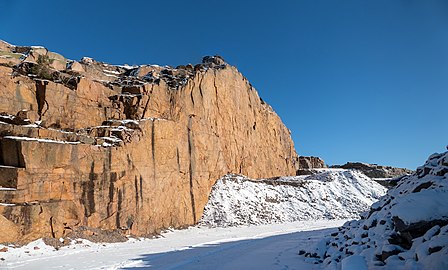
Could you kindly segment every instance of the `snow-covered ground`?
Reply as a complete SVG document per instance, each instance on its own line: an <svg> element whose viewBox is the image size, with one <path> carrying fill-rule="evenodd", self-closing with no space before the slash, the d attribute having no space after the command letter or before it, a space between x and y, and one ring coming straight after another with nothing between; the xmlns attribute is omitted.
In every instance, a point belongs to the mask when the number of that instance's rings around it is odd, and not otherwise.
<svg viewBox="0 0 448 270"><path fill-rule="evenodd" d="M358 269L419 269L430 270L448 269L448 152L431 155L423 166L419 167L413 175L406 176L399 180L396 187L391 189L376 203L372 205L370 211L365 214L364 219L351 221L344 225L338 232L323 238L314 248L309 248L300 253L305 257L312 258L326 269L339 269L352 264L356 265Z"/></svg>
<svg viewBox="0 0 448 270"><path fill-rule="evenodd" d="M290 222L302 220L358 218L360 213L369 209L370 205L375 202L386 193L386 188L367 177L359 171L339 169L323 169L317 174L306 176L283 177L276 179L253 180L239 175L227 175L217 181L213 188L200 223L212 226L229 226L253 224L265 224L277 222Z"/></svg>
<svg viewBox="0 0 448 270"><path fill-rule="evenodd" d="M304 221L292 223L237 227L219 228L194 227L184 230L176 230L163 233L161 237L156 239L132 240L125 243L101 244L92 243L85 241L81 244L75 244L62 248L57 251L38 240L20 248L13 248L9 247L7 252L0 252L0 269L28 269L32 270L69 269L318 269L316 265L297 255L298 250L316 243L324 236L335 231L335 227L340 226L345 220L326 221Z"/></svg>

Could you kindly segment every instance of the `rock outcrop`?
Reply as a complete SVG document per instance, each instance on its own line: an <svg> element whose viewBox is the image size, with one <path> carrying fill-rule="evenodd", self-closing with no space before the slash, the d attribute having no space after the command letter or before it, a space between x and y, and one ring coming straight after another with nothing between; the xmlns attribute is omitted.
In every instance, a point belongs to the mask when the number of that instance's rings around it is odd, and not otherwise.
<svg viewBox="0 0 448 270"><path fill-rule="evenodd" d="M321 158L312 156L299 156L299 168L302 169L314 169L327 168L324 161Z"/></svg>
<svg viewBox="0 0 448 270"><path fill-rule="evenodd" d="M237 173L257 178L296 174L298 158L289 131L269 105L262 101L255 90L236 68L228 64L219 56L204 58L202 64L181 66L175 68L152 65L132 66L116 66L98 62L88 57L75 62L41 47L22 47L0 42L0 222L3 226L0 242L29 240L41 237L60 237L68 234L75 228L83 226L105 229L118 229L138 235L148 235L167 227L180 227L196 223L201 216L212 186L218 178L228 173Z"/></svg>
<svg viewBox="0 0 448 270"><path fill-rule="evenodd" d="M316 169L328 168L326 167L324 160L320 159L322 158L311 156L299 156L299 168L296 173L296 175L311 175L319 172Z"/></svg>
<svg viewBox="0 0 448 270"><path fill-rule="evenodd" d="M358 162L348 162L343 165L334 165L330 167L335 168L351 169L358 170L362 172L367 176L371 178L393 178L411 174L413 173L413 171L405 168L399 168L388 166L383 166L375 164L370 164Z"/></svg>

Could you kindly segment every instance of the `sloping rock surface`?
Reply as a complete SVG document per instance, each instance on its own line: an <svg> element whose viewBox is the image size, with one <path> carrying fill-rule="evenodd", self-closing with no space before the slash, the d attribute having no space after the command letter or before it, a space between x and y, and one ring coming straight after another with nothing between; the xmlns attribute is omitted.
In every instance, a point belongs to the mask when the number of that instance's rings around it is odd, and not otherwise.
<svg viewBox="0 0 448 270"><path fill-rule="evenodd" d="M174 67L152 65L130 66L114 66L85 57L80 61L69 60L42 47L15 46L0 41L0 222L7 231L0 234L0 242L30 240L41 237L61 237L82 226L105 229L120 229L124 232L139 235L153 234L162 228L187 226L196 223L201 216L212 186L218 178L229 173L240 173L256 178L295 174L297 167L297 155L288 130L271 107L261 100L256 91L240 73L218 56L204 58L201 64Z"/></svg>

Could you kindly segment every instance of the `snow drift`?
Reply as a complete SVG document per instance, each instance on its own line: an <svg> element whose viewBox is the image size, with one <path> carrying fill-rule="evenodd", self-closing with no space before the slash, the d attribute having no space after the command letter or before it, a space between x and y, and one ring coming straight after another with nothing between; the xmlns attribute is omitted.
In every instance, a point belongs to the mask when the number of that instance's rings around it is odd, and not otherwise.
<svg viewBox="0 0 448 270"><path fill-rule="evenodd" d="M251 225L304 220L335 219L356 218L381 196L385 194L386 189L361 173L357 171L337 169L321 169L316 175L304 176L284 177L273 179L254 180L240 175L227 175L218 180L213 188L203 214L200 224L210 226L222 226Z"/></svg>
<svg viewBox="0 0 448 270"><path fill-rule="evenodd" d="M425 164L417 169L414 174L405 177L378 202L373 204L369 212L365 214L364 219L347 222L339 231L324 239L313 249L309 251L300 251L299 254L308 257L312 261L323 264L327 269L345 269L344 265L356 264L359 269L375 269L379 268L394 269L448 269L448 152L431 155Z"/></svg>

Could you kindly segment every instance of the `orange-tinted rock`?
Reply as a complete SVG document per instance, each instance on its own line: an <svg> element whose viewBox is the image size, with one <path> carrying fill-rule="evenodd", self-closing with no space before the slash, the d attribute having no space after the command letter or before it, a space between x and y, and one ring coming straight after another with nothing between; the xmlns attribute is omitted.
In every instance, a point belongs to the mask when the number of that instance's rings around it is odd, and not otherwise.
<svg viewBox="0 0 448 270"><path fill-rule="evenodd" d="M17 190L0 191L0 202L11 204L2 207L2 216L18 226L18 240L31 240L43 236L58 237L65 235L68 229L83 225L106 229L121 228L128 233L148 235L167 227L180 227L193 224L199 220L211 189L216 180L227 173L240 173L252 178L266 178L281 175L296 175L297 155L288 130L269 105L261 101L257 93L235 67L229 66L220 58L216 60L209 58L201 65L201 72L190 69L170 69L166 67L148 66L132 75L129 67L116 67L85 58L79 64L85 72L70 87L63 82L42 80L21 75L17 77L9 76L13 69L0 67L0 102L0 112L15 115L22 110L37 114L42 122L39 126L19 126L0 122L0 164L11 166L3 181ZM153 70L155 76L149 79L144 75ZM0 241L8 241L0 235Z"/></svg>

